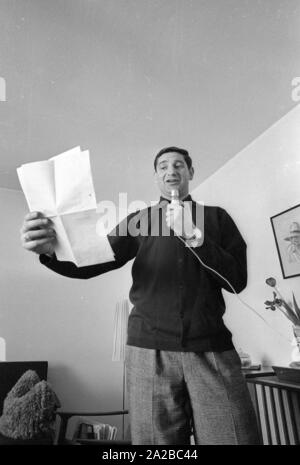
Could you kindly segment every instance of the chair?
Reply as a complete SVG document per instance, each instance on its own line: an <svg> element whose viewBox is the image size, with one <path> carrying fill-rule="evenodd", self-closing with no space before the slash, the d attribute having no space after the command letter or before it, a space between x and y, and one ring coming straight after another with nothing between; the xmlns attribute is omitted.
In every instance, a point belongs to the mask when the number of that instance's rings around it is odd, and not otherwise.
<svg viewBox="0 0 300 465"><path fill-rule="evenodd" d="M88 417L103 416L109 416L124 415L129 413L128 410L118 410L120 411L96 412L75 412L57 411L56 414L59 418L58 432L57 437L56 444L59 445L109 445L113 444L118 445L127 445L131 444L131 440L109 440L87 439L73 439L71 440L66 438L66 434L68 423L71 417L80 416Z"/></svg>

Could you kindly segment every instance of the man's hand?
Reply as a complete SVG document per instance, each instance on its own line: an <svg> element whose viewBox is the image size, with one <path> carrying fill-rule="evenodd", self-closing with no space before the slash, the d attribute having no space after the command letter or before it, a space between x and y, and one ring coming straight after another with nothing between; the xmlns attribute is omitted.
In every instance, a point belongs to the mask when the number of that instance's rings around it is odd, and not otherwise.
<svg viewBox="0 0 300 465"><path fill-rule="evenodd" d="M192 216L190 207L189 202L185 202L182 204L171 204L173 203L168 204L166 214L166 221L168 226L173 229L176 234L183 237L187 239L194 235L194 226L192 220Z"/></svg>
<svg viewBox="0 0 300 465"><path fill-rule="evenodd" d="M54 246L56 238L56 235L54 230L52 221L39 212L31 212L26 215L21 230L20 230L22 246L27 250L34 252L38 254L44 254L53 255L54 251Z"/></svg>

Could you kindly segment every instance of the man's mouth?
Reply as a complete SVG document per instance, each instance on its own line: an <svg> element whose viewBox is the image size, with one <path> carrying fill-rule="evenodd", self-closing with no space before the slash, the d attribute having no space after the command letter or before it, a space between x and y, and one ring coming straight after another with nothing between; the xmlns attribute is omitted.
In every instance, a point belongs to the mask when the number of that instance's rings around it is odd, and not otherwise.
<svg viewBox="0 0 300 465"><path fill-rule="evenodd" d="M165 182L169 185L176 185L180 183L181 182L177 179L170 179Z"/></svg>

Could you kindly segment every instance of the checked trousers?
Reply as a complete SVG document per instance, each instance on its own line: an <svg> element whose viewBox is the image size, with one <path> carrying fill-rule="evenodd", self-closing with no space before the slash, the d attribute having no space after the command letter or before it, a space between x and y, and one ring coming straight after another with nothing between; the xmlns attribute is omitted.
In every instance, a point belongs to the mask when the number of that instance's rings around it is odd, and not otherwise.
<svg viewBox="0 0 300 465"><path fill-rule="evenodd" d="M131 427L131 436L132 444L139 445L163 445L190 444L192 433L194 437L195 444L212 445L254 445L260 443L255 413L245 379L241 371L241 364L238 354L234 349L221 352L206 352L202 353L166 351L153 349L146 349L127 345L125 358L128 398Z"/></svg>

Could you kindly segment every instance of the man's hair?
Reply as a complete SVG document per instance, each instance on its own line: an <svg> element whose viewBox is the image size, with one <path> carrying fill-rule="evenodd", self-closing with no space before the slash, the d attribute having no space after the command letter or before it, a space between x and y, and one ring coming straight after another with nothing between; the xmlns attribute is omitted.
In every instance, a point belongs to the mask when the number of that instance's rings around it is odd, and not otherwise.
<svg viewBox="0 0 300 465"><path fill-rule="evenodd" d="M154 160L154 165L155 171L156 171L158 160L163 154L171 152L175 152L180 154L183 156L188 167L188 169L190 169L192 165L192 160L187 150L173 146L169 147L167 147L160 150L157 154Z"/></svg>

